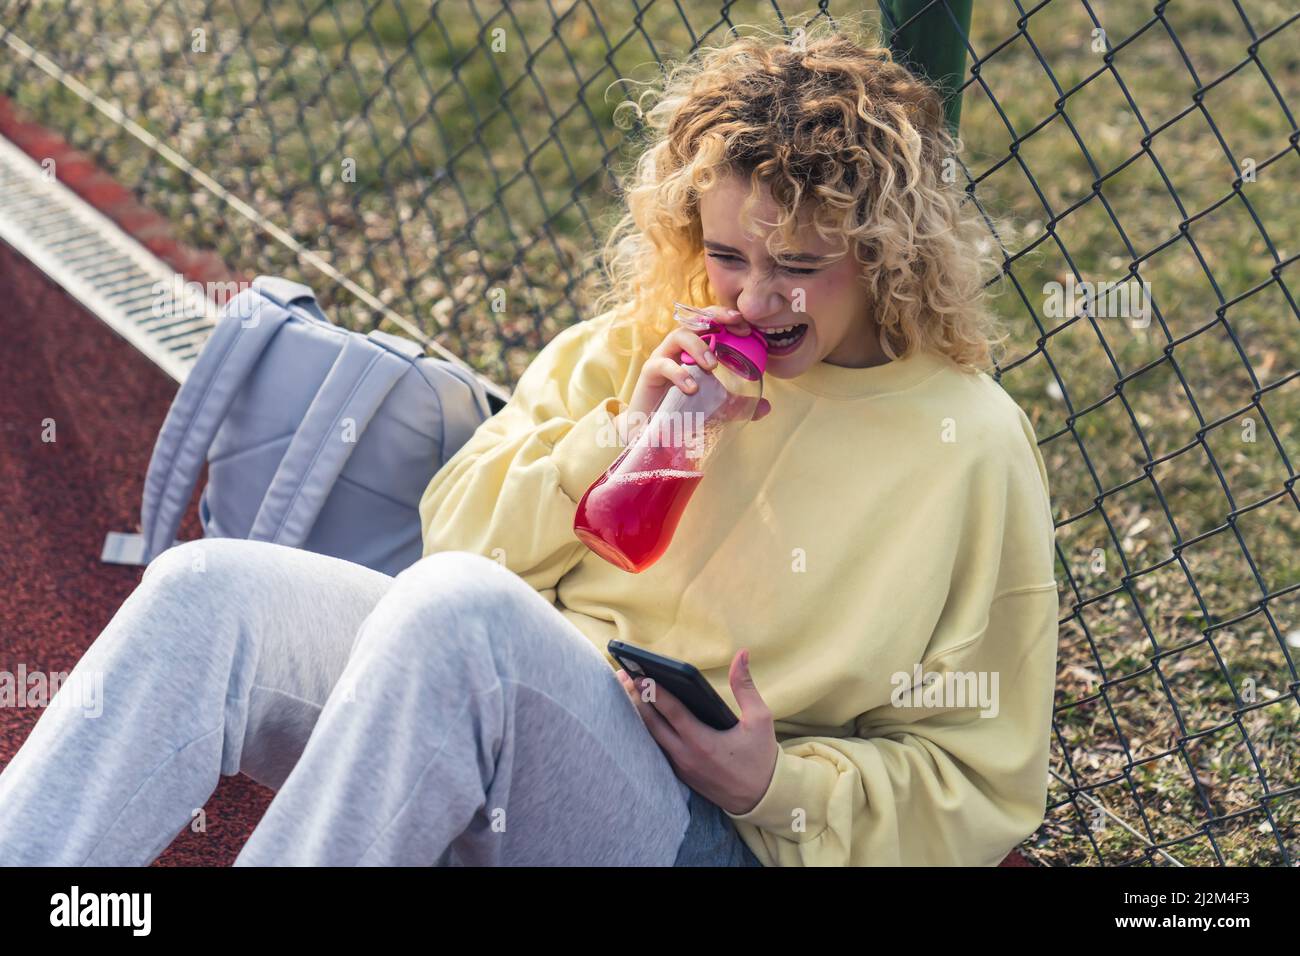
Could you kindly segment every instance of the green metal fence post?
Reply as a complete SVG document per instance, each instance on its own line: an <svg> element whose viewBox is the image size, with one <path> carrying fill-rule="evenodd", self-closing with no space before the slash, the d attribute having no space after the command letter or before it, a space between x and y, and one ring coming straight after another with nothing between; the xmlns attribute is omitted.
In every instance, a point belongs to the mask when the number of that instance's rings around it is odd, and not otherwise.
<svg viewBox="0 0 1300 956"><path fill-rule="evenodd" d="M879 0L885 36L897 59L914 72L924 76L940 90L944 100L946 121L953 136L957 135L960 121L961 101L960 89L964 80L967 48L973 0Z"/></svg>

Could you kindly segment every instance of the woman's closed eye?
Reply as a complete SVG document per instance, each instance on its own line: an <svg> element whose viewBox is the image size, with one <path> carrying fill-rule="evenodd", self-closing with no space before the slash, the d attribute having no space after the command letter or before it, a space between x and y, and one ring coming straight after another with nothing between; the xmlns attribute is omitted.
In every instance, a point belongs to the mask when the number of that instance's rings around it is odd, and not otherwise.
<svg viewBox="0 0 1300 956"><path fill-rule="evenodd" d="M787 266L780 267L793 274L800 275L810 275L821 271L816 269L799 268ZM708 253L709 257L723 261L741 261L737 257L719 253Z"/></svg>

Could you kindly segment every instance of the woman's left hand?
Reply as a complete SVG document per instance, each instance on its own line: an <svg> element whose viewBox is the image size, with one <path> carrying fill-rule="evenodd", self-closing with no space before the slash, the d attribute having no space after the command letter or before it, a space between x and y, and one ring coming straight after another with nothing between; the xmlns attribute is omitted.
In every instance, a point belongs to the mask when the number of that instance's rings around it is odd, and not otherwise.
<svg viewBox="0 0 1300 956"><path fill-rule="evenodd" d="M729 672L729 683L741 710L738 724L727 731L718 731L698 719L666 688L641 680L638 687L622 668L617 673L647 728L665 754L678 778L727 812L740 815L753 809L765 794L780 752L771 712L757 690L749 670L747 649L742 649L734 656Z"/></svg>

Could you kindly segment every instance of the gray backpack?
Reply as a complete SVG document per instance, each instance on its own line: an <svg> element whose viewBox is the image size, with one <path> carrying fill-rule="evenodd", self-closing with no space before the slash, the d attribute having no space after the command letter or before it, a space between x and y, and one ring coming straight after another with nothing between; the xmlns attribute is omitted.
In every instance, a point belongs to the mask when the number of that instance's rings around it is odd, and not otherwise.
<svg viewBox="0 0 1300 956"><path fill-rule="evenodd" d="M432 476L495 410L485 386L473 373L449 361L428 357L416 342L376 330L364 335L337 327L324 316L308 286L262 275L229 303L173 401L154 447L145 482L139 534L108 533L101 561L143 566L172 545L206 456L209 475L198 506L205 537L234 537L267 541L338 557L394 576L420 559L423 550L418 504Z"/></svg>

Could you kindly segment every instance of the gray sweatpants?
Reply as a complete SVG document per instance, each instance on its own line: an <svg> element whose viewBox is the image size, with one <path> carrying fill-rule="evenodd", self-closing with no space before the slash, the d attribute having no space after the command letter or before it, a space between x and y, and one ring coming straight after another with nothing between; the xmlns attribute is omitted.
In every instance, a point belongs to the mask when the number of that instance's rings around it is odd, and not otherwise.
<svg viewBox="0 0 1300 956"><path fill-rule="evenodd" d="M234 865L759 865L720 810L678 779L601 653L540 594L499 563L469 552L437 552L392 577L343 560L265 542L211 537L174 546L149 564L141 582L81 659L0 778L0 865L145 865L153 861L204 806L220 776L243 772L278 792Z"/></svg>

